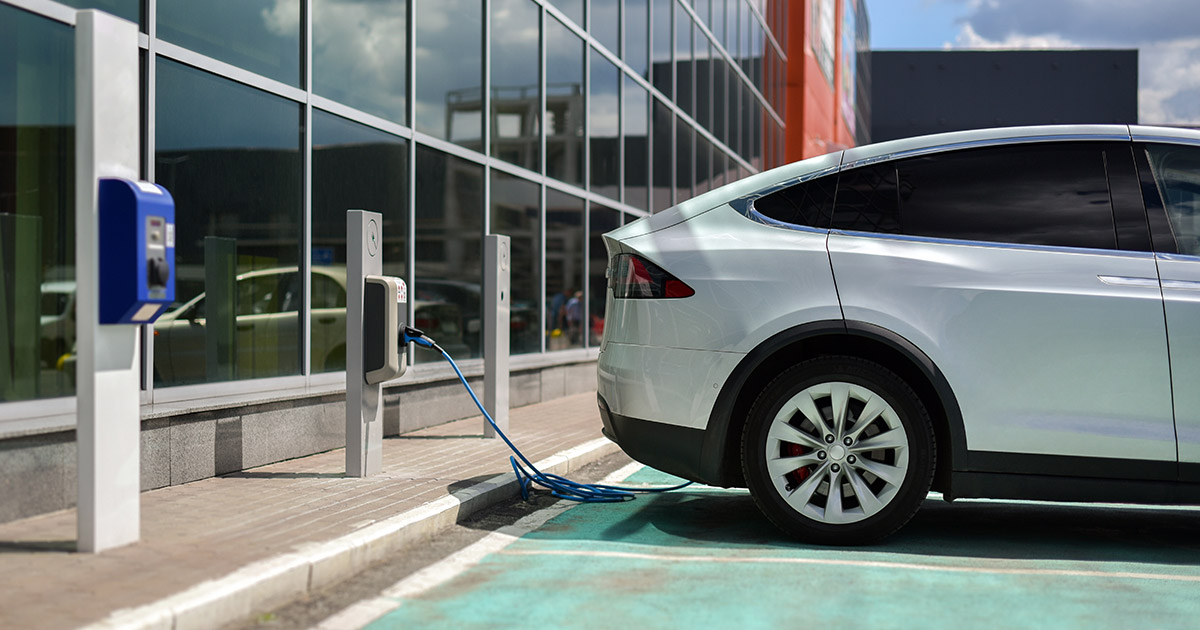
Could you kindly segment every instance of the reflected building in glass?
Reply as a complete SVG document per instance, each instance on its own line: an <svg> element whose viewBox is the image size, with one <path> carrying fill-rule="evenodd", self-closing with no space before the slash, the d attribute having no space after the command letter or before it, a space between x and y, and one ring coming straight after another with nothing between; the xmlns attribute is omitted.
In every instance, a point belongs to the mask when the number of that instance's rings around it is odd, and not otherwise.
<svg viewBox="0 0 1200 630"><path fill-rule="evenodd" d="M489 232L512 238L512 350L528 367L524 379L549 370L592 377L604 320L606 254L601 234L730 181L782 163L787 3L781 0L70 0L59 3L0 1L0 407L0 442L12 417L29 436L70 426L74 391L74 37L71 8L96 8L139 23L143 98L143 177L169 189L177 202L177 302L143 335L144 403L172 402L183 416L190 408L219 409L232 391L253 405L289 391L297 435L329 414L321 410L345 369L346 261L345 211L360 208L383 214L384 272L408 281L409 318L469 366L482 355L482 242ZM292 448L253 461L209 455L207 475L305 453ZM434 381L439 357L416 351L410 373ZM432 413L425 419L390 421L390 434L449 418ZM305 442L312 449L337 447L337 435ZM174 478L146 480L147 488L180 481ZM537 389L540 399L571 392Z"/></svg>

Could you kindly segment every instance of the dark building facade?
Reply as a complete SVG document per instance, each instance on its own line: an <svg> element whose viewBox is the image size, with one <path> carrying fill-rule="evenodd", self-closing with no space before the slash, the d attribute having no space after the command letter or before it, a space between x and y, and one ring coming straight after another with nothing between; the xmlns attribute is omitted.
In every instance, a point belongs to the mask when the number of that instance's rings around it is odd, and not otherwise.
<svg viewBox="0 0 1200 630"><path fill-rule="evenodd" d="M873 51L871 55L871 141L876 142L913 136L975 128L1045 124L1133 124L1137 122L1138 51L1129 50L959 51Z"/></svg>

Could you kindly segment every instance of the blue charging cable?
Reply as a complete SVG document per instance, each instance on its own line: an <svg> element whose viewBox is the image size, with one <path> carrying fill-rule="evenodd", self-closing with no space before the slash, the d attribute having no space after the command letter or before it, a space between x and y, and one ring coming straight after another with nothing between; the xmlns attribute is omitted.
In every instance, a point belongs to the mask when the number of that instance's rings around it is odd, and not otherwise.
<svg viewBox="0 0 1200 630"><path fill-rule="evenodd" d="M620 502L634 499L637 493L658 493L676 490L689 486L692 481L669 487L643 488L634 488L600 484L588 484L576 482L555 474L542 472L520 451L504 433L485 409L450 355L435 342L418 329L405 327L402 333L402 344L411 343L438 351L449 363L487 421L516 456L510 456L510 463L518 481L522 498L528 500L533 485L543 486L555 497L581 502Z"/></svg>

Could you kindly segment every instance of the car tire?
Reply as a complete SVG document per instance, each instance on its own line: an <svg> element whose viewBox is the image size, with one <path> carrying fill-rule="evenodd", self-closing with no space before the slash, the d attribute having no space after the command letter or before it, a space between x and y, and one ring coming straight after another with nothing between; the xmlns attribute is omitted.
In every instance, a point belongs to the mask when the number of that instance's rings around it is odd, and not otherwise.
<svg viewBox="0 0 1200 630"><path fill-rule="evenodd" d="M764 515L783 531L805 542L835 545L857 545L875 542L892 534L911 519L929 491L935 467L935 440L929 415L919 396L900 377L877 363L854 357L827 356L811 359L785 370L767 385L753 405L742 435L742 468L752 496Z"/></svg>

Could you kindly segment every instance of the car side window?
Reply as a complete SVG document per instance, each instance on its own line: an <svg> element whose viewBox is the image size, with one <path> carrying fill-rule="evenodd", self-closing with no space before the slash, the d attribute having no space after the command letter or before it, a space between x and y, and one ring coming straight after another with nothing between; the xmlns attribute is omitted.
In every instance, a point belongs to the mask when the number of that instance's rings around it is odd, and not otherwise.
<svg viewBox="0 0 1200 630"><path fill-rule="evenodd" d="M847 171L840 182L834 220L834 228L961 240L1106 249L1116 249L1116 236L1102 145L1057 143L975 149L931 155Z"/></svg>
<svg viewBox="0 0 1200 630"><path fill-rule="evenodd" d="M788 224L825 229L829 227L833 207L837 181L837 175L829 175L793 185L756 199L753 204L755 211L772 220Z"/></svg>
<svg viewBox="0 0 1200 630"><path fill-rule="evenodd" d="M1159 144L1149 144L1146 149L1154 179L1166 210L1178 249L1179 254L1200 255L1200 147Z"/></svg>

